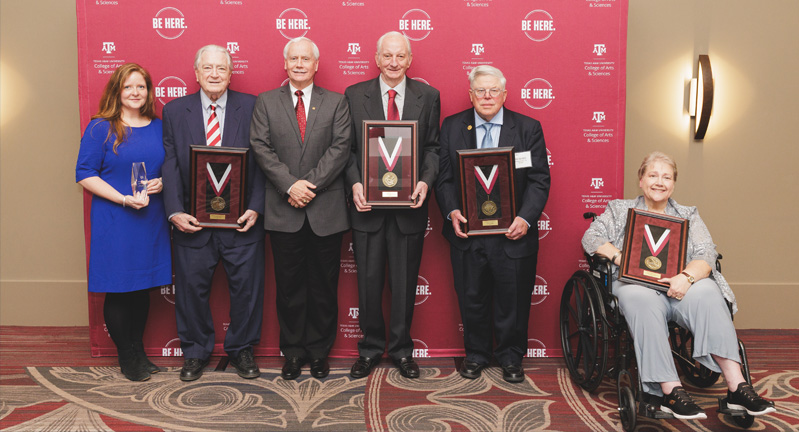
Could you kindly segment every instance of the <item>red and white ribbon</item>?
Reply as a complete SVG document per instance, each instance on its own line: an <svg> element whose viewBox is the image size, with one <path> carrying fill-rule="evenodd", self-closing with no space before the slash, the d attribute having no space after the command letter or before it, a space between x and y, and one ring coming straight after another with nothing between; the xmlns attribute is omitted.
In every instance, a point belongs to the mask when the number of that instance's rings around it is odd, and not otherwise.
<svg viewBox="0 0 799 432"><path fill-rule="evenodd" d="M229 175L232 168L232 164L228 164L227 168L224 173L221 179L217 179L215 174L212 168L210 163L207 163L207 169L208 177L212 184L213 189L217 196L221 195L229 180Z"/></svg>
<svg viewBox="0 0 799 432"><path fill-rule="evenodd" d="M475 166L475 171L478 181L489 196L494 187L497 179L497 175L498 165L493 165L490 173L487 179L479 166Z"/></svg>
<svg viewBox="0 0 799 432"><path fill-rule="evenodd" d="M657 256L662 250L666 244L670 233L670 229L666 229L661 235L659 239L655 242L649 226L645 224L646 240L650 250L652 252L652 256Z"/></svg>
<svg viewBox="0 0 799 432"><path fill-rule="evenodd" d="M378 137L379 145L379 152L382 159L388 171L392 171L396 165L402 144L402 137L399 137L397 143L392 152L390 156L382 137Z"/></svg>

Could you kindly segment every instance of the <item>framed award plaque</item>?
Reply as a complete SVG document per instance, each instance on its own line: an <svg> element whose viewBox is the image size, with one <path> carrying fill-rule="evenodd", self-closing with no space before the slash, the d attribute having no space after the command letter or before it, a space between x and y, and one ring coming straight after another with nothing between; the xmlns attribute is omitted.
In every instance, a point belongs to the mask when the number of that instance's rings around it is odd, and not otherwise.
<svg viewBox="0 0 799 432"><path fill-rule="evenodd" d="M464 216L468 222L462 227L463 231L471 236L476 235L503 234L507 233L516 216L514 173L515 164L512 146L498 148L457 150Z"/></svg>
<svg viewBox="0 0 799 432"><path fill-rule="evenodd" d="M224 228L241 228L237 221L245 211L244 202L246 187L248 149L240 148L208 146L191 146L190 153L190 167L191 195L190 199L191 213L198 220L201 227Z"/></svg>
<svg viewBox="0 0 799 432"><path fill-rule="evenodd" d="M363 153L362 168L365 200L368 204L378 208L405 208L415 204L415 200L411 198L418 182L417 161L417 121L380 121L364 120L363 125Z"/></svg>
<svg viewBox="0 0 799 432"><path fill-rule="evenodd" d="M632 208L628 212L624 244L622 250L622 261L620 269L620 281L637 284L661 291L668 291L669 287L668 283L656 282L660 279L677 275L685 268L688 230L689 226L688 220Z"/></svg>

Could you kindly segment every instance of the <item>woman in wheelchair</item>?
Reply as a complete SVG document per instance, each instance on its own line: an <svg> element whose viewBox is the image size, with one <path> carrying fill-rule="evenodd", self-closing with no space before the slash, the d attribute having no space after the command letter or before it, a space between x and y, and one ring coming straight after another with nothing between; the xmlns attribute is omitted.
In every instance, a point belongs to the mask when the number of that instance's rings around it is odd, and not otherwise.
<svg viewBox="0 0 799 432"><path fill-rule="evenodd" d="M641 286L618 281L618 268L614 271L613 292L619 300L619 307L627 322L633 340L640 378L647 399L652 403L660 403L661 410L681 419L695 419L706 418L705 413L682 387L670 348L667 324L671 320L690 330L693 335L693 357L707 368L724 375L728 388L728 405L730 409L744 410L751 416L775 412L774 403L759 396L743 376L736 333L725 299L731 303L733 314L737 309L734 296L726 280L714 267L718 255L709 232L695 207L683 206L670 199L677 177L677 166L671 157L659 152L653 152L644 159L638 171L639 185L643 194L636 199L611 201L602 215L596 218L584 235L582 245L587 253L604 255L616 265L620 265L628 208L634 208L661 213L689 220L686 267L681 273L659 280L671 286L666 293Z"/></svg>

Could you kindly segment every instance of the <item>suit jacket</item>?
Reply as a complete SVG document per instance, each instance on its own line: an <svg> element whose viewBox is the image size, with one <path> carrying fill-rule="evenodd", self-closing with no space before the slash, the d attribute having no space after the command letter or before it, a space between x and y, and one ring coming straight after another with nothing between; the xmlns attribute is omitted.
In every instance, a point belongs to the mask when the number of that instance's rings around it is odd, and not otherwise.
<svg viewBox="0 0 799 432"><path fill-rule="evenodd" d="M548 162L543 132L539 121L504 108L504 118L497 147L513 147L515 153L530 151L532 167L518 169L514 172L517 214L531 224L528 232L524 237L515 241L502 237L505 242L504 249L510 258L519 258L530 255L538 250L538 227L537 222L548 198L550 179ZM441 131L441 145L440 172L436 187L436 197L444 219L443 233L453 246L463 250L469 249L470 241L456 236L447 215L458 208L467 217L461 203L460 172L458 164L457 150L476 148L476 130L474 126L475 110L471 108L444 119Z"/></svg>
<svg viewBox="0 0 799 432"><path fill-rule="evenodd" d="M200 93L198 92L174 100L166 104L163 110L163 138L166 156L162 170L164 202L167 217L177 212L191 213L190 206L191 187L190 182L190 145L202 145L206 143L205 130ZM241 93L228 89L226 112L221 146L249 148L249 131L255 97L249 94ZM232 229L205 228L194 234L173 230L173 238L176 243L192 247L200 247L206 244L214 231L225 237L225 242L230 246L249 244L264 239L265 234L261 225L257 223L246 232L242 233ZM252 152L249 152L245 208L264 214L264 177L255 164Z"/></svg>
<svg viewBox="0 0 799 432"><path fill-rule="evenodd" d="M342 173L349 157L349 148L351 140L351 122L349 110L344 96L314 85L308 106L305 139L301 140L290 89L288 85L260 94L257 99L252 121L250 140L258 164L266 176L265 199L266 210L264 224L267 230L292 233L300 230L307 218L314 233L320 236L326 236L349 229L343 177ZM299 179L307 180L316 186L316 197L303 209L294 208L288 202L288 189Z"/></svg>
<svg viewBox="0 0 799 432"><path fill-rule="evenodd" d="M440 101L439 91L428 85L408 78L406 82L402 120L418 120L418 141L417 162L420 181L424 181L429 186L427 199L419 209L374 209L369 212L358 212L354 205L349 208L353 228L361 231L374 232L380 229L386 214L390 212L394 214L401 233L407 234L423 232L427 228L428 214L428 204L439 169ZM365 184L362 171L363 149L363 120L385 120L379 77L374 79L355 84L345 90L352 116L353 139L351 143L352 152L345 173L347 192L350 196L354 184L360 182Z"/></svg>

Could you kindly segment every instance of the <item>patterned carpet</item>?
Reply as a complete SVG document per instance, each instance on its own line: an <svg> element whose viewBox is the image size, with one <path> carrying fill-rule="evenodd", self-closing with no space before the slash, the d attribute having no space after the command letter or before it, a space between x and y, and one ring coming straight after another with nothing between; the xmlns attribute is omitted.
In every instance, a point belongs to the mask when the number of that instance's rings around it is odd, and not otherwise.
<svg viewBox="0 0 799 432"><path fill-rule="evenodd" d="M114 364L115 358L89 358L88 328L0 327L0 428L4 431L315 431L595 431L620 430L615 384L607 379L592 395L574 385L560 359L524 359L528 379L519 385L503 382L500 369L492 366L477 380L464 380L455 372L460 360L451 358L421 359L422 375L418 380L403 379L386 361L366 379L353 380L348 374L352 359L331 359L331 375L322 381L308 377L307 368L299 380L287 382L279 378L281 358L257 358L263 376L254 380L243 380L230 370L217 372L210 367L199 381L184 383L178 379L180 358L153 358L165 370L144 383L127 382ZM777 401L778 414L758 418L749 430L766 431L799 430L799 331L748 331L739 332L746 344L757 391ZM722 431L738 429L729 417L716 413L716 398L725 392L721 381L709 389L688 388L709 416L704 421L654 420L638 418L640 431Z"/></svg>

